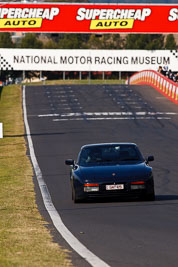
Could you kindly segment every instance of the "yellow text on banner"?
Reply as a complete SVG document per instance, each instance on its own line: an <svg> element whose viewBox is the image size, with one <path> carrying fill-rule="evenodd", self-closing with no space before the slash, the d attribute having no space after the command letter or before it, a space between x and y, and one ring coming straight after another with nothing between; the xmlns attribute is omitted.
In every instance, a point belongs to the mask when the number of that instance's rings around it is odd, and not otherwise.
<svg viewBox="0 0 178 267"><path fill-rule="evenodd" d="M90 28L91 30L95 30L99 29L97 30L114 29L131 29L133 28L134 20L135 19L124 19L118 20L113 19L111 20L91 20Z"/></svg>
<svg viewBox="0 0 178 267"><path fill-rule="evenodd" d="M0 19L0 28L6 29L11 28L40 28L42 24L42 20L44 19L41 18L29 18L25 19Z"/></svg>

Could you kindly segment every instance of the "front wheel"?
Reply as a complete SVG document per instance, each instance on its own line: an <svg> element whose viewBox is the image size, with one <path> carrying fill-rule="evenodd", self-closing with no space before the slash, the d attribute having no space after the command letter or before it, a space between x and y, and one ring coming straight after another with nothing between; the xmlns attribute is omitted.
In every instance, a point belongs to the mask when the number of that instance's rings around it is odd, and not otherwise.
<svg viewBox="0 0 178 267"><path fill-rule="evenodd" d="M145 200L150 201L155 201L155 193L153 192L152 194L146 195Z"/></svg>
<svg viewBox="0 0 178 267"><path fill-rule="evenodd" d="M77 194L76 193L75 189L73 187L72 190L72 200L75 202L73 203L78 203L82 200L79 199Z"/></svg>

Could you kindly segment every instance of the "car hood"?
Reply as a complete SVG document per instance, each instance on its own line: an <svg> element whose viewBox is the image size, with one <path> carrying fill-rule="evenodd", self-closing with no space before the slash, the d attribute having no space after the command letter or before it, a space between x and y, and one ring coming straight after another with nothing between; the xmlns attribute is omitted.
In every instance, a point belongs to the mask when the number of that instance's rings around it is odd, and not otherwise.
<svg viewBox="0 0 178 267"><path fill-rule="evenodd" d="M144 161L143 163L135 164L119 165L103 166L83 167L80 166L77 171L77 173L80 178L81 179L86 181L91 182L102 180L102 182L107 181L113 182L119 181L130 180L134 180L139 178L146 179L150 176L152 168L147 165L146 165Z"/></svg>

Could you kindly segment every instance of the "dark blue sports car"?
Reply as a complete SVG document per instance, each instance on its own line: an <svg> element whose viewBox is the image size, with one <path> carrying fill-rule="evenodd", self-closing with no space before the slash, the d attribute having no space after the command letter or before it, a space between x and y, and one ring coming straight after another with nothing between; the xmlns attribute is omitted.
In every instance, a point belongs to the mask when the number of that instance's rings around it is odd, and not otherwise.
<svg viewBox="0 0 178 267"><path fill-rule="evenodd" d="M155 200L154 183L152 169L149 165L149 161L153 161L155 157L150 156L145 160L143 157L136 144L130 143L105 143L103 144L96 144L86 145L82 147L76 163L72 158L65 161L66 165L71 165L71 171L70 175L72 191L72 198L75 203L84 200L105 197L112 197L116 198L121 197L138 197L147 200Z"/></svg>

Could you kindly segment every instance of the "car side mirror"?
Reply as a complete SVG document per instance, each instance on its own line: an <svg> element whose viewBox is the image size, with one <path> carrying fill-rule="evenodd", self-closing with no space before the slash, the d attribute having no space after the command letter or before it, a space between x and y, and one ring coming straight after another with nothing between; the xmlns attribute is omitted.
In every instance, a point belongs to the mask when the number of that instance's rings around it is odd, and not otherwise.
<svg viewBox="0 0 178 267"><path fill-rule="evenodd" d="M74 160L72 159L67 159L66 161L65 159L65 164L68 165L69 165L72 166L70 165L74 166L75 164Z"/></svg>
<svg viewBox="0 0 178 267"><path fill-rule="evenodd" d="M154 161L154 156L148 156L147 160L146 158L146 163L149 163L150 161Z"/></svg>

